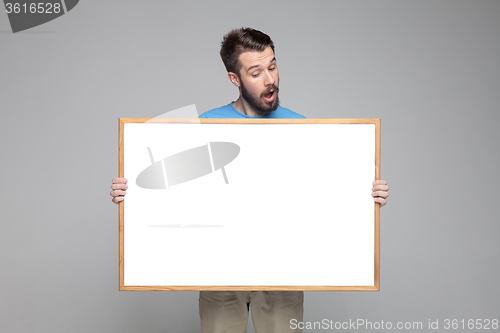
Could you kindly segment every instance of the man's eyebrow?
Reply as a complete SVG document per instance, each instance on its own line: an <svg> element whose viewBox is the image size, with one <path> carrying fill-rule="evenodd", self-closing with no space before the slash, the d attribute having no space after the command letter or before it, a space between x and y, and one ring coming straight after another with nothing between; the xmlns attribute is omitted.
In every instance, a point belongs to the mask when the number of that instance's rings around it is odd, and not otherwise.
<svg viewBox="0 0 500 333"><path fill-rule="evenodd" d="M253 69L254 68L256 68L260 66L261 65L253 65L255 66L251 66L247 71L247 72ZM273 59L269 62L272 63L276 61L276 59L274 56Z"/></svg>

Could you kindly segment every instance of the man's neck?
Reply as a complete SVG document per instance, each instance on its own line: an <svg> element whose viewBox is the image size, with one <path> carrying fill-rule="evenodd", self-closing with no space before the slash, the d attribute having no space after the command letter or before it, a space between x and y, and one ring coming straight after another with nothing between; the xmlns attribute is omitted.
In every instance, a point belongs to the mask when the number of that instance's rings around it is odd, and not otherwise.
<svg viewBox="0 0 500 333"><path fill-rule="evenodd" d="M238 99L234 102L233 101L233 106L235 107L237 111L248 116L255 117L257 117L262 116L256 112L240 95Z"/></svg>

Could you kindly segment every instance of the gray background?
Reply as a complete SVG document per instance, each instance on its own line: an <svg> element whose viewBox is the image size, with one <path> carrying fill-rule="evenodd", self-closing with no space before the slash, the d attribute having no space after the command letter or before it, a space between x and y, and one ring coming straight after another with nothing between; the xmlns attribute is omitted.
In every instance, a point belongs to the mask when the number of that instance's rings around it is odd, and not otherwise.
<svg viewBox="0 0 500 333"><path fill-rule="evenodd" d="M199 332L197 292L118 292L118 210L109 197L111 179L118 175L118 117L151 117L195 102L200 112L223 105L237 98L237 91L228 80L218 53L221 36L233 27L250 26L272 35L281 74L281 104L310 118L382 118L382 178L389 180L391 197L381 214L381 292L307 292L305 296L305 321L324 320L418 321L439 320L442 332L444 319L500 319L500 263L498 190L500 77L500 1L114 1L86 0L61 18L22 33L11 34L5 11L0 12L0 332ZM315 270L303 261L290 270Z"/></svg>

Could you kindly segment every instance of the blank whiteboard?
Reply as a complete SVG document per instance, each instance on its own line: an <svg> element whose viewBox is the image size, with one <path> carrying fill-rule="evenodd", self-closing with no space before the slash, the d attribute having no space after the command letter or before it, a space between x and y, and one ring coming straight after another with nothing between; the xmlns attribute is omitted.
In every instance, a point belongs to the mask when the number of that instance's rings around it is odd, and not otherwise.
<svg viewBox="0 0 500 333"><path fill-rule="evenodd" d="M148 119L120 118L120 176L129 179L126 199L120 203L120 290L379 290L379 206L371 196L372 181L379 178L380 154L380 119Z"/></svg>

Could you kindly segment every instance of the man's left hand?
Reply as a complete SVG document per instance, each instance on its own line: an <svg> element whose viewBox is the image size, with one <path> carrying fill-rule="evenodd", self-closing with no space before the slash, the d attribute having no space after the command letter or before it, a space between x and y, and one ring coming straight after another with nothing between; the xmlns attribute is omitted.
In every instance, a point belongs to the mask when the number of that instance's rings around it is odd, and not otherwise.
<svg viewBox="0 0 500 333"><path fill-rule="evenodd" d="M374 197L374 201L380 203L380 207L386 205L387 201L388 200L386 200L389 195L388 190L389 190L389 186L387 185L387 181L383 180L377 180L372 183L372 186L373 184L371 196Z"/></svg>

